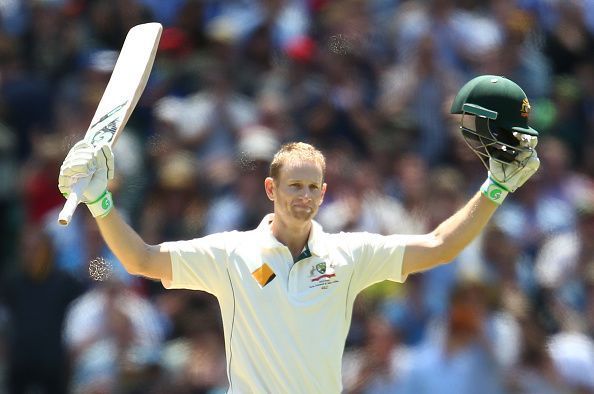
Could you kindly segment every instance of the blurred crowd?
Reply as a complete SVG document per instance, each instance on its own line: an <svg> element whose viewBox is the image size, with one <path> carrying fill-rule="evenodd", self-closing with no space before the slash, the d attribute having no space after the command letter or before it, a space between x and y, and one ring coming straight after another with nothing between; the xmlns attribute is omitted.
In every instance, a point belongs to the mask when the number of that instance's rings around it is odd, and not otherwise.
<svg viewBox="0 0 594 394"><path fill-rule="evenodd" d="M326 230L413 234L429 232L477 191L487 172L461 138L456 117L449 114L451 99L466 81L479 74L503 75L523 86L532 106L531 125L541 132L538 150L542 165L535 177L506 200L485 232L452 263L410 278L402 285L384 282L367 289L357 300L343 359L345 393L594 393L594 0L0 0L0 393L222 393L227 389L225 353L217 300L207 293L163 289L160 283L128 275L105 246L88 211L80 206L68 228L57 225L57 214L64 201L57 188L58 169L68 149L83 136L106 84L127 30L140 22L159 21L165 26L149 84L115 149L116 178L110 185L117 207L148 244L199 237L217 231L252 229L272 208L262 189L269 161L281 143L296 140L311 142L326 153L328 192L317 219Z"/></svg>

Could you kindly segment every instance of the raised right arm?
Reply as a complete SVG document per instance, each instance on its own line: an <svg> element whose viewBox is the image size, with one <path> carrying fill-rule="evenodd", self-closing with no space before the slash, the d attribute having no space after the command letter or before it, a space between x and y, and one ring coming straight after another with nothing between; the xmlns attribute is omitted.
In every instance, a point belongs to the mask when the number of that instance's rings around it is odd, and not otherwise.
<svg viewBox="0 0 594 394"><path fill-rule="evenodd" d="M110 249L123 265L127 272L134 275L141 275L149 278L161 280L165 282L170 282L172 277L171 261L169 252L163 245L148 245L141 238L123 219L119 214L116 209L112 209L106 216L96 218L101 233L106 243Z"/></svg>
<svg viewBox="0 0 594 394"><path fill-rule="evenodd" d="M108 179L112 179L114 174L114 162L113 153L108 144L96 148L83 140L72 147L61 166L59 178L59 189L66 196L70 193L77 182L84 181L85 186L82 192L81 201L85 203L97 221L101 233L108 246L129 273L169 282L172 278L171 260L169 252L164 245L148 245L141 238L122 218L113 207L111 195L107 190Z"/></svg>

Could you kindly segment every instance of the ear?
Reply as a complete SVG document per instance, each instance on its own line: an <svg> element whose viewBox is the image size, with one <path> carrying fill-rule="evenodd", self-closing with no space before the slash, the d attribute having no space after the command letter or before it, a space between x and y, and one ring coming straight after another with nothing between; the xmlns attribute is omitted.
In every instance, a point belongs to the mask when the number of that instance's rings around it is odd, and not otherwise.
<svg viewBox="0 0 594 394"><path fill-rule="evenodd" d="M274 182L273 178L269 177L267 177L264 181L264 185L266 193L268 197L271 201L274 201Z"/></svg>
<svg viewBox="0 0 594 394"><path fill-rule="evenodd" d="M326 185L325 181L322 185L321 190L321 195L320 206L322 203L323 202L327 187L327 183Z"/></svg>

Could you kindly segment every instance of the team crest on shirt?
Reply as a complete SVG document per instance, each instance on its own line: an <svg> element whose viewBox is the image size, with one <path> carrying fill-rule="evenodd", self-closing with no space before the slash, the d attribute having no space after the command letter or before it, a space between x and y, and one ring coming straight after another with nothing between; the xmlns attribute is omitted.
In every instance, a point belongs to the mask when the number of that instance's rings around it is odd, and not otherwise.
<svg viewBox="0 0 594 394"><path fill-rule="evenodd" d="M314 265L310 268L310 272L309 276L310 282L310 288L322 286L322 289L327 288L327 285L339 282L336 278L336 274L334 271L334 264L327 265L325 261Z"/></svg>

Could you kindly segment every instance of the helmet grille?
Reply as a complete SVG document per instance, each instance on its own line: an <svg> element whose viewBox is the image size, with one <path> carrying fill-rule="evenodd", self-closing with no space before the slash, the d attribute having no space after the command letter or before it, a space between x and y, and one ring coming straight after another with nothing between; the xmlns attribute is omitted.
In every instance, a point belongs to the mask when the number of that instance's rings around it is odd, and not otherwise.
<svg viewBox="0 0 594 394"><path fill-rule="evenodd" d="M526 163L520 163L517 159L519 154L529 148L520 146L520 141L514 136L513 131L501 128L496 125L489 118L468 114L463 111L460 126L460 130L468 146L476 153L483 163L485 167L489 170L489 158L503 164L517 163L519 168L523 167ZM507 178L514 174L510 174Z"/></svg>

